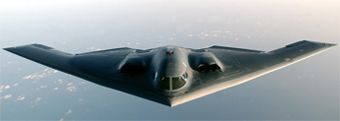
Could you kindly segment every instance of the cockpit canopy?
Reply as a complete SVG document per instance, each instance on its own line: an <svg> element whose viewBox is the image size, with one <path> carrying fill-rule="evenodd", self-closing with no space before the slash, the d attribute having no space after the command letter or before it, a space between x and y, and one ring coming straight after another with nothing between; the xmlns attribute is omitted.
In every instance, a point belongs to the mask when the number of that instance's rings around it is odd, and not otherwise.
<svg viewBox="0 0 340 121"><path fill-rule="evenodd" d="M157 83L159 87L165 90L175 90L180 88L184 86L186 82L187 76L188 76L187 73L185 73L181 76L177 77L161 77L158 82L159 83Z"/></svg>

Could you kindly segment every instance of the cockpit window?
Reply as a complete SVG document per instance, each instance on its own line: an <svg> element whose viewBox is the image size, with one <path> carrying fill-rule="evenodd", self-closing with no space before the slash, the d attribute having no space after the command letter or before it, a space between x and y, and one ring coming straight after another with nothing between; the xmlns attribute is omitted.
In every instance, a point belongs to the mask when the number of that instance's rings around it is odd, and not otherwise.
<svg viewBox="0 0 340 121"><path fill-rule="evenodd" d="M158 83L159 87L163 89L169 90L170 88L170 79L167 77L162 77L160 81Z"/></svg>
<svg viewBox="0 0 340 121"><path fill-rule="evenodd" d="M185 82L183 78L181 77L173 77L172 80L172 89L174 90L179 88L183 86L184 86Z"/></svg>
<svg viewBox="0 0 340 121"><path fill-rule="evenodd" d="M188 77L187 73L185 73L181 76L183 76L183 78L187 79L187 75Z"/></svg>
<svg viewBox="0 0 340 121"><path fill-rule="evenodd" d="M187 73L185 73L181 76L177 77L164 77L160 78L160 80L158 82L158 86L163 89L168 90L175 90L180 88L184 86L186 82L187 77L188 79L187 75L188 77Z"/></svg>

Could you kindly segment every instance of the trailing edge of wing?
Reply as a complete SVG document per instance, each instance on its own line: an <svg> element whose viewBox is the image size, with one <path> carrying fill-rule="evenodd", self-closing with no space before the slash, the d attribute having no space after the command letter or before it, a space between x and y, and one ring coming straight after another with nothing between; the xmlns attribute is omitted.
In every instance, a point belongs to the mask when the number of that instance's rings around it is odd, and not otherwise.
<svg viewBox="0 0 340 121"><path fill-rule="evenodd" d="M76 54L77 55L84 55L93 54L97 54L106 53L119 50L125 50L130 49L131 51L131 48L125 47L121 47L123 48L118 48L112 49L102 50L89 52Z"/></svg>
<svg viewBox="0 0 340 121"><path fill-rule="evenodd" d="M231 50L238 51L251 52L260 53L265 51L256 50L248 49L240 48L228 47L213 45L215 46L208 47L211 48L216 49L214 48L218 49L222 49Z"/></svg>

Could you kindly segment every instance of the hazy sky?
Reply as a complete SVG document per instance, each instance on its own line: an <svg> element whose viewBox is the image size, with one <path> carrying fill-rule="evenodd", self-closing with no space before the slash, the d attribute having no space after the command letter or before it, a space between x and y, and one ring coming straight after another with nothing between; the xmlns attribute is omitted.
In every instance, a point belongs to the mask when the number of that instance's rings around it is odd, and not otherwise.
<svg viewBox="0 0 340 121"><path fill-rule="evenodd" d="M1 48L34 43L41 43L69 53L79 53L111 48L126 47L145 49L168 45L174 45L193 48L201 48L216 45L236 47L269 51L303 39L339 44L340 22L340 2L336 0L246 0L200 1L196 0L176 1L172 0L122 1L101 0L75 1L26 1L15 0L0 2L0 38ZM1 120L50 120L123 119L242 119L272 120L270 119L288 120L292 119L297 120L324 120L328 119L339 120L339 45L305 60L253 80L244 84L215 93L172 108L121 92L103 87L36 63L5 51L1 49L1 77L0 86Z"/></svg>

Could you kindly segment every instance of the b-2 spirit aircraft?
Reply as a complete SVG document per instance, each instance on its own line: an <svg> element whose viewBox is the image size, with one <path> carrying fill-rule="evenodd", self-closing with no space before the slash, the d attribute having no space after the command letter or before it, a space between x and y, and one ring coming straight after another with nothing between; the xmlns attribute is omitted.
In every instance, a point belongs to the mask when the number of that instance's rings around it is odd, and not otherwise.
<svg viewBox="0 0 340 121"><path fill-rule="evenodd" d="M172 107L210 94L248 81L260 76L284 67L316 54L337 44L323 43L303 40L269 52L247 49L228 47L216 46L200 49L193 49L174 46L165 46L151 49L143 50L128 48L119 48L76 54L69 54L41 44L34 44L5 48L4 49L23 57L36 62L106 87L118 90Z"/></svg>

